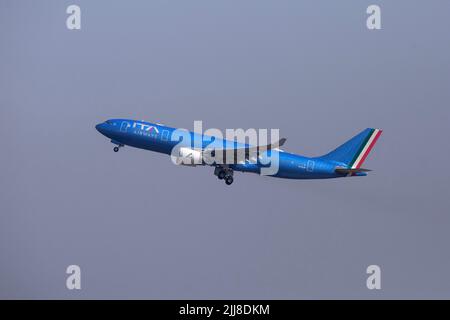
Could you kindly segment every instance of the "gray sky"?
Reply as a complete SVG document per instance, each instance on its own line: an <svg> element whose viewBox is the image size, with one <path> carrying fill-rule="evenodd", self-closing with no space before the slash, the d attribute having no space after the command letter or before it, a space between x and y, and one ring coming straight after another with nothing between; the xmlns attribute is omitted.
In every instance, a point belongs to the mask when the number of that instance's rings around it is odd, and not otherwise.
<svg viewBox="0 0 450 320"><path fill-rule="evenodd" d="M450 89L449 1L312 1L237 0L143 1L0 1L0 134L2 138L0 182L0 298L425 298L450 298L449 207L448 134ZM288 140L283 149L308 156L324 154L368 126L385 130L364 166L374 170L368 177L315 181L293 181L235 173L235 182L230 188L213 176L212 168L175 167L167 156L127 147L115 154L109 141L94 130L95 123L118 117L141 119L192 129L194 120L203 120L206 127L225 128L277 128ZM76 32L66 29L66 7L75 2L82 10L82 29ZM379 4L382 11L382 30L368 31L365 25L367 5ZM70 291L65 287L67 265L81 265L83 289ZM366 289L366 266L377 263L382 269L382 290Z"/></svg>

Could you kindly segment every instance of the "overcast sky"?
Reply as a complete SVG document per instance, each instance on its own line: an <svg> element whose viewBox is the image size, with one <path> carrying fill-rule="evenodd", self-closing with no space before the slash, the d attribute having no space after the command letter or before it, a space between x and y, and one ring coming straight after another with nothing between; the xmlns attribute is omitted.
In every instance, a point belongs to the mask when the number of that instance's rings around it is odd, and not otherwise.
<svg viewBox="0 0 450 320"><path fill-rule="evenodd" d="M0 181L0 298L289 298L450 298L450 244L449 150L450 50L449 31L450 1L413 1L181 0L161 1L0 1L0 134L2 138ZM280 135L288 138L284 150L312 157L326 153L366 127L382 128L384 132L364 165L373 171L366 177L315 181L287 180L237 173L232 187L216 179L211 168L174 167L168 156L128 147L114 154L111 143L94 129L94 125L109 118L132 118L192 129L194 120L203 120L205 128L280 128ZM65 268L73 263L82 267L82 290L67 290ZM372 3L381 6L382 30L369 31L366 27L366 7ZM81 30L66 29L66 7L74 3L82 7ZM372 264L381 266L382 290L366 289L366 267Z"/></svg>

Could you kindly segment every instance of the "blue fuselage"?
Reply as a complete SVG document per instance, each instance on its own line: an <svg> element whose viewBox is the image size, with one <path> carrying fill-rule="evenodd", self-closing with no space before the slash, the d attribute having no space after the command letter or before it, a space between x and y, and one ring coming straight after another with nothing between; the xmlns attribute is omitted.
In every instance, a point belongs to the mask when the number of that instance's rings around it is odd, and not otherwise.
<svg viewBox="0 0 450 320"><path fill-rule="evenodd" d="M176 129L159 124L155 124L147 122L124 119L112 119L96 125L96 129L105 136L111 139L112 142L120 146L125 145L166 154L170 155L173 148L177 145L184 144L183 139L172 139ZM338 162L323 160L319 157L311 158L286 152L279 150L272 150L269 152L277 152L279 161L277 173L270 176L292 179L320 179L341 177L346 176L335 172L335 167L342 165ZM258 160L254 163L247 161L240 163L229 165L234 170L244 172L260 173L262 167L267 167ZM185 142L185 147L193 148L192 141L196 138L200 141L202 148L206 148L213 140L217 146L216 138L191 132L187 132L193 139ZM247 145L229 141L222 140L223 145L230 144L236 147L244 147Z"/></svg>

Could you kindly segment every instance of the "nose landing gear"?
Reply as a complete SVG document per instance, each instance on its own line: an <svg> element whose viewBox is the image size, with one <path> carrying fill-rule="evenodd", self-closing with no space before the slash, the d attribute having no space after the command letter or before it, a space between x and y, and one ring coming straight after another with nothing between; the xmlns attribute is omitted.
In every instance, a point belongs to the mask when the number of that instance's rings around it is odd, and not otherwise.
<svg viewBox="0 0 450 320"><path fill-rule="evenodd" d="M121 144L117 144L113 149L114 152L118 152L120 149L121 148L125 145Z"/></svg>

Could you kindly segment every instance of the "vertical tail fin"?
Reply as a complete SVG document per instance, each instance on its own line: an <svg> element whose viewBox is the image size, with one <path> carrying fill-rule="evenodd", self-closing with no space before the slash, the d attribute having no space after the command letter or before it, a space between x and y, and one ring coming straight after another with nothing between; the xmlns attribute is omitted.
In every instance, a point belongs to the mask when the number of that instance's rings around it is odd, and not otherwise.
<svg viewBox="0 0 450 320"><path fill-rule="evenodd" d="M379 129L367 128L360 133L349 140L334 150L320 158L332 161L340 162L352 169L356 169L360 168L381 134L382 130Z"/></svg>

